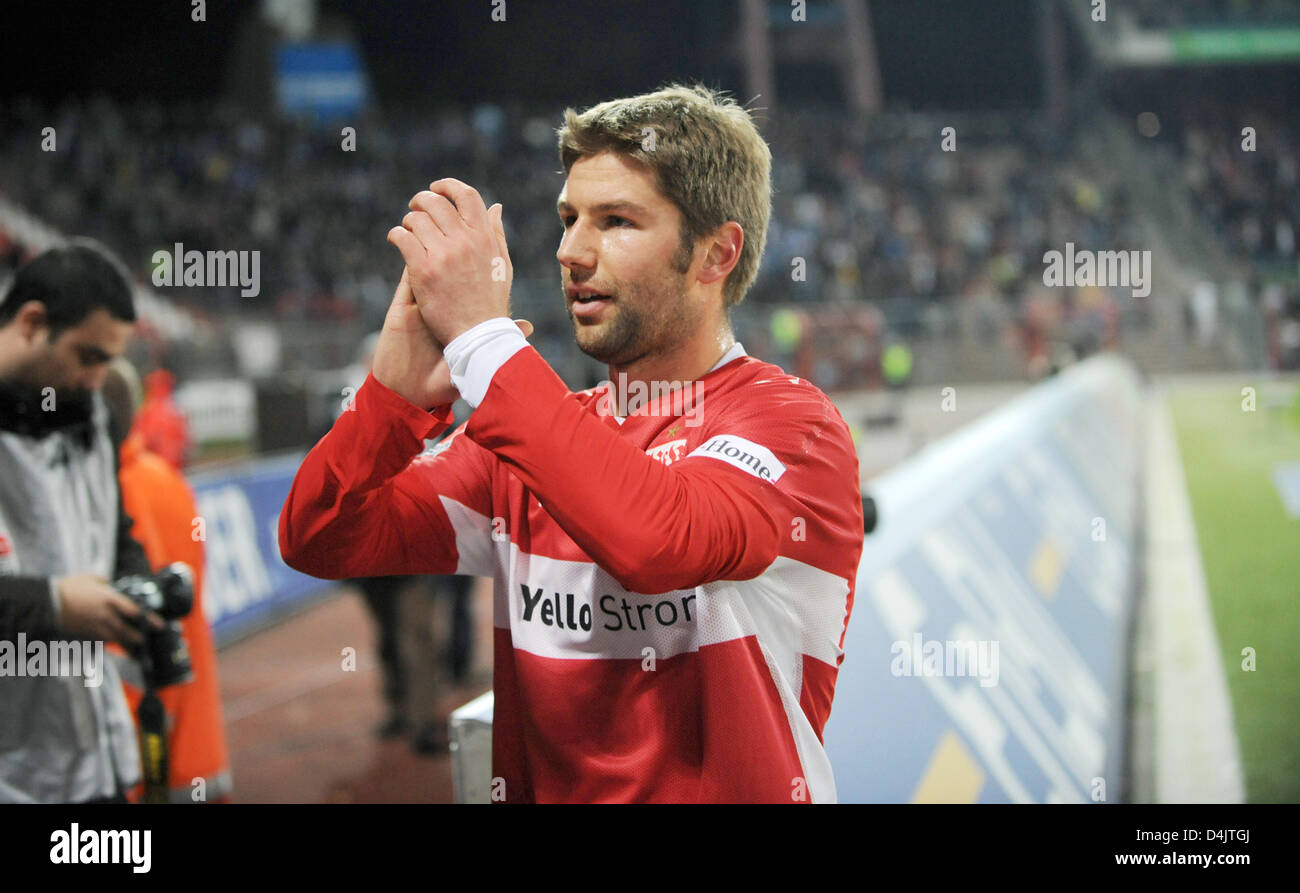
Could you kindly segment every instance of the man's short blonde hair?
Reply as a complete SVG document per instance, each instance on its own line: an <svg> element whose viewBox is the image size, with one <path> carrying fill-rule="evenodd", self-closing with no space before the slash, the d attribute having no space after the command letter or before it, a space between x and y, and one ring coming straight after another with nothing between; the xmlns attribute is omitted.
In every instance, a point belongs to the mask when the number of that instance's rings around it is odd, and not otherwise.
<svg viewBox="0 0 1300 893"><path fill-rule="evenodd" d="M740 258L724 284L725 305L729 307L741 301L756 277L765 242L771 210L771 153L747 110L722 93L699 85L672 84L654 92L600 103L580 113L566 108L564 125L557 131L560 156L566 176L577 159L611 150L645 165L653 174L658 188L683 214L682 234L683 253L687 266L696 241L731 220L739 224L745 235Z"/></svg>

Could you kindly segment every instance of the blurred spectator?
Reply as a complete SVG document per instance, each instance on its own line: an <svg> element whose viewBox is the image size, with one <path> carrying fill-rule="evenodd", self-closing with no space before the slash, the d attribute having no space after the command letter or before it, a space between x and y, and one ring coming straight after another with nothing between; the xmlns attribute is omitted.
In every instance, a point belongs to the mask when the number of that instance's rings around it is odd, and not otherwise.
<svg viewBox="0 0 1300 893"><path fill-rule="evenodd" d="M154 572L173 562L185 562L193 572L194 600L192 611L180 621L193 670L193 680L163 687L157 692L168 717L169 794L172 802L226 802L231 798L232 784L222 715L215 644L203 609L204 544L192 535L199 511L186 480L172 464L148 450L143 435L132 427L133 415L141 394L140 382L131 366L122 359L111 366L102 390L110 412L110 428L120 455L119 480L125 508L135 522L131 535L142 545ZM143 692L124 678L132 715L136 717ZM139 789L130 795L138 801Z"/></svg>
<svg viewBox="0 0 1300 893"><path fill-rule="evenodd" d="M176 470L182 470L186 465L190 454L191 442L187 421L184 415L177 407L172 397L175 377L166 369L158 369L147 374L144 379L144 401L135 417L134 428L145 450L165 460Z"/></svg>

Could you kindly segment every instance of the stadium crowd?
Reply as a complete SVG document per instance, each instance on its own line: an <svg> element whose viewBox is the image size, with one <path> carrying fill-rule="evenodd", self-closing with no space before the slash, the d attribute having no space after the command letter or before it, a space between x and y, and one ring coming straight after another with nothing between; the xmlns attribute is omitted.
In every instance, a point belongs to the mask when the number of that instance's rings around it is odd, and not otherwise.
<svg viewBox="0 0 1300 893"><path fill-rule="evenodd" d="M1300 224L1300 132L1286 115L1244 110L1231 103L1200 103L1186 106L1168 132L1181 160L1183 182L1207 224L1248 278L1248 293L1257 303L1264 322L1270 363L1276 369L1300 369L1300 254L1297 249L1297 228Z"/></svg>
<svg viewBox="0 0 1300 893"><path fill-rule="evenodd" d="M563 181L555 155L552 117L535 109L490 106L429 112L369 113L346 130L287 119L257 119L233 106L121 104L92 100L48 109L24 103L8 107L0 139L0 192L61 231L99 237L121 254L143 282L150 279L152 254L181 242L189 250L259 250L262 274L259 295L242 298L236 288L164 292L196 313L221 320L237 314L285 322L353 319L370 331L380 326L398 272L396 257L382 239L413 191L440 173L453 173L503 203L517 281L556 282L554 252L560 231L553 204ZM1122 195L1105 195L1031 117L949 119L917 114L887 115L865 124L841 113L809 109L773 116L761 124L774 150L774 211L763 269L736 322L741 338L792 364L827 388L858 386L878 380L879 356L888 339L928 335L926 305L955 300L974 329L991 342L999 332L1036 325L1042 252L1073 240L1080 248L1123 240L1132 219ZM770 308L790 304L801 322L792 340L771 335ZM559 313L538 326L541 343L568 338ZM1068 294L1060 319L1077 313ZM848 325L860 338L837 337ZM52 146L38 137L52 126Z"/></svg>

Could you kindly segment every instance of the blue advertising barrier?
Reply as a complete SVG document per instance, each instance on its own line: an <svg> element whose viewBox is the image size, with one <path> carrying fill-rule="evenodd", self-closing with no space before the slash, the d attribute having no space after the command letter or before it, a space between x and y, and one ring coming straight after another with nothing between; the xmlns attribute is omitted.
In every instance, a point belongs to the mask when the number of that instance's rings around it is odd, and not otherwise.
<svg viewBox="0 0 1300 893"><path fill-rule="evenodd" d="M278 545L278 517L304 454L300 453L192 475L188 479L196 495L205 547L204 609L218 647L298 609L314 597L330 589L335 583L307 576L287 566L280 557Z"/></svg>
<svg viewBox="0 0 1300 893"><path fill-rule="evenodd" d="M824 738L841 802L1113 802L1124 798L1129 633L1138 561L1141 432L1138 381L1130 364L1105 355L1089 360L1036 387L870 482L880 521L865 543L834 701ZM961 400L960 386L948 397Z"/></svg>

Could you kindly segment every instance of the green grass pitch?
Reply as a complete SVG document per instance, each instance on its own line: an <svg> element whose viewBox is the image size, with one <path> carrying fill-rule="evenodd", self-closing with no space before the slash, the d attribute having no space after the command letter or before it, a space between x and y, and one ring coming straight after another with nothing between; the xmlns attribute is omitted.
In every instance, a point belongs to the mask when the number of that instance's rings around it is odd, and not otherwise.
<svg viewBox="0 0 1300 893"><path fill-rule="evenodd" d="M1273 481L1273 470L1279 463L1300 461L1300 386L1243 379L1241 387L1196 387L1173 391L1170 400L1236 723L1248 802L1300 802L1300 520L1289 517ZM1243 409L1242 387L1255 388L1255 411ZM1254 649L1255 670L1243 670L1245 648Z"/></svg>

